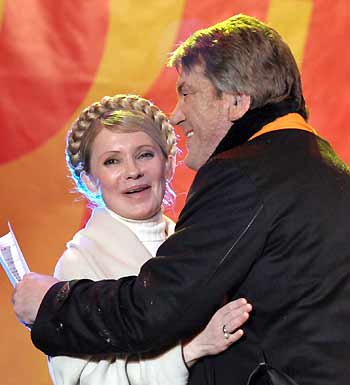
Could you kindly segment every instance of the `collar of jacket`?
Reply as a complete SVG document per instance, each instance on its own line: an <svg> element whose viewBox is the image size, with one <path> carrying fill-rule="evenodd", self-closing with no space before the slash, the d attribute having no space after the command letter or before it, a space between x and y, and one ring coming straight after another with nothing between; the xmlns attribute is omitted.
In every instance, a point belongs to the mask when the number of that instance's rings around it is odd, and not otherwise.
<svg viewBox="0 0 350 385"><path fill-rule="evenodd" d="M241 118L234 122L227 134L221 141L211 157L240 145L246 142L258 133L265 126L279 118L291 113L298 114L303 121L307 124L304 119L306 117L304 113L298 110L297 103L292 100L287 100L274 104L269 104L262 107L250 110Z"/></svg>

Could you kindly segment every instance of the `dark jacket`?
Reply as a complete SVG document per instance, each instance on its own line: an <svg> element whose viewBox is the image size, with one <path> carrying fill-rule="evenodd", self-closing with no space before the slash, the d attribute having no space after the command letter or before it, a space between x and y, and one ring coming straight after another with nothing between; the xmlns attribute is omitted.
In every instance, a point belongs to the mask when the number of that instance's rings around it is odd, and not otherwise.
<svg viewBox="0 0 350 385"><path fill-rule="evenodd" d="M192 334L204 325L226 296L231 298L246 297L253 305L254 311L245 327L245 337L222 354L204 359L193 367L190 384L243 385L259 363L265 362L292 377L300 385L347 385L350 377L350 279L350 181L349 170L337 157L327 142L308 132L293 129L270 132L249 141L236 133L248 123L256 132L267 122L284 113L284 109L254 116L254 122L248 117L233 128L219 146L214 155L199 171L194 181L174 234L158 250L159 257L147 262L142 268L138 277L127 277L117 281L103 281L96 283L87 280L56 284L45 296L32 331L33 342L41 350L50 355L62 354L124 352L156 352ZM255 384L260 383L257 375Z"/></svg>

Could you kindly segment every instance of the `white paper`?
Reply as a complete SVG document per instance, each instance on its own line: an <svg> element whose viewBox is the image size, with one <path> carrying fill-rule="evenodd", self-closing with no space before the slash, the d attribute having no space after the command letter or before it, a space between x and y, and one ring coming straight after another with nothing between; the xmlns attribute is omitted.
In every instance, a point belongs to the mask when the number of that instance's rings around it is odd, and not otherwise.
<svg viewBox="0 0 350 385"><path fill-rule="evenodd" d="M24 258L14 234L11 227L10 223L8 223L9 231L6 235L0 237L0 262L8 277L12 285L15 287L18 282L22 279L24 274L30 271Z"/></svg>

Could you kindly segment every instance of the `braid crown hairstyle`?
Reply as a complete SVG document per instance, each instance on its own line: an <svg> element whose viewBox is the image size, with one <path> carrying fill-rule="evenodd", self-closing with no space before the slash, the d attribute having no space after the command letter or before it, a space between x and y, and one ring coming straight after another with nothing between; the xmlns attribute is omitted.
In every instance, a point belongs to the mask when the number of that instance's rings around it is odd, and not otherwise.
<svg viewBox="0 0 350 385"><path fill-rule="evenodd" d="M101 206L101 197L93 196L82 181L81 176L82 172L90 173L90 158L92 144L95 138L102 128L113 126L113 114L120 113L123 117L128 113L145 119L150 121L152 125L158 132L160 139L159 145L166 158L170 156L176 157L177 152L176 135L173 127L164 113L150 101L135 95L123 95L107 96L85 108L72 125L71 130L67 133L66 150L66 162L78 190L84 195L93 203ZM172 202L175 194L168 185L165 203ZM141 126L139 131L145 131ZM123 126L123 122L119 125Z"/></svg>

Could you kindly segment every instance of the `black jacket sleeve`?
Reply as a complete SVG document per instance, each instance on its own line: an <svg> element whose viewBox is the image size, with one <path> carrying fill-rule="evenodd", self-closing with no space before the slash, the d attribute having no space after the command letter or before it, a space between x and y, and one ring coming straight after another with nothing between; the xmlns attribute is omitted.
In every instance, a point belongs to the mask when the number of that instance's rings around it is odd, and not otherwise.
<svg viewBox="0 0 350 385"><path fill-rule="evenodd" d="M157 257L150 260L142 266L138 277L125 277L121 279L95 282L87 280L59 283L53 286L45 296L32 329L32 340L36 347L50 355L73 354L91 354L117 352L122 353L135 353L156 352L175 344L181 339L190 336L201 328L219 306L228 291L235 292L246 277L255 261L262 253L267 231L264 221L264 204L259 198L253 182L227 159L213 159L200 170L195 179L173 235L159 248Z"/></svg>

